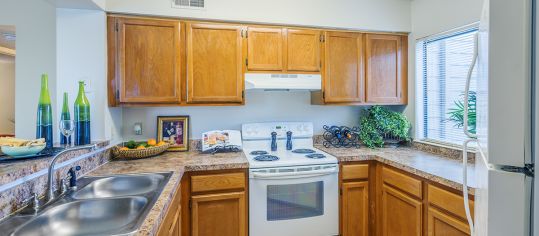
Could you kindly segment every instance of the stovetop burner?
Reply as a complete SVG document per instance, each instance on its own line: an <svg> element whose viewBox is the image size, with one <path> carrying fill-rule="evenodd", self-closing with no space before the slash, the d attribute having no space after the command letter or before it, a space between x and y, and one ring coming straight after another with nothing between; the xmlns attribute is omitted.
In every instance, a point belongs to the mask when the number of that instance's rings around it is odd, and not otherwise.
<svg viewBox="0 0 539 236"><path fill-rule="evenodd" d="M279 160L279 157L272 155L261 155L254 157L254 160L259 161L275 161Z"/></svg>
<svg viewBox="0 0 539 236"><path fill-rule="evenodd" d="M321 159L327 157L323 154L315 153L311 154L306 155L307 158L316 159Z"/></svg>
<svg viewBox="0 0 539 236"><path fill-rule="evenodd" d="M266 151L260 150L256 150L249 153L252 155L265 155L269 153Z"/></svg>
<svg viewBox="0 0 539 236"><path fill-rule="evenodd" d="M295 153L304 154L315 153L315 151L311 149L296 149L291 152Z"/></svg>

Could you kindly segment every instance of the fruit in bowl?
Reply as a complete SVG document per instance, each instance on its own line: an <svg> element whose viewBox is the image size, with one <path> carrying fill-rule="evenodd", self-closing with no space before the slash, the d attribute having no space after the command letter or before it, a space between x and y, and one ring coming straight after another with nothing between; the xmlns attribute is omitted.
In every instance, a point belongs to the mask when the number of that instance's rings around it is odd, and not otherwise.
<svg viewBox="0 0 539 236"><path fill-rule="evenodd" d="M42 151L46 147L45 139L26 140L22 139L13 138L7 137L9 138L0 138L0 144L2 153L7 154L5 155L16 157L25 156L29 156L34 155Z"/></svg>
<svg viewBox="0 0 539 236"><path fill-rule="evenodd" d="M129 142L124 143L123 147L115 147L113 150L113 155L120 158L132 158L132 159L149 157L158 155L166 151L169 146L169 144L165 142L158 142L154 139L150 139L146 141L138 142L133 140L127 141Z"/></svg>

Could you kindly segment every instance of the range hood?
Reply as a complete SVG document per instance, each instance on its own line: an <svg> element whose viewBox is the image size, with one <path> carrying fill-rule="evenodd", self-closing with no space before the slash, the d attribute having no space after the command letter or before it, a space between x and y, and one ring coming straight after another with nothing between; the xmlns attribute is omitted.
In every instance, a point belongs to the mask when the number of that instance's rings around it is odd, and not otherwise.
<svg viewBox="0 0 539 236"><path fill-rule="evenodd" d="M291 90L308 90L312 91L317 90L321 90L321 74L277 74L255 73L245 73L245 90L262 90L271 91L275 90L279 91L282 90L286 91Z"/></svg>

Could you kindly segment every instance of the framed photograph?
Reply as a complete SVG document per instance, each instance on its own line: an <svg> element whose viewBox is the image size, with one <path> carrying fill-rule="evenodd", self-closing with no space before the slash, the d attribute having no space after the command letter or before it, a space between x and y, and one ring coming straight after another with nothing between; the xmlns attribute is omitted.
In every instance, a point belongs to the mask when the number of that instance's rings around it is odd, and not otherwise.
<svg viewBox="0 0 539 236"><path fill-rule="evenodd" d="M189 133L188 128L189 120L189 116L157 116L157 142L163 141L172 144L167 151L187 151L189 147Z"/></svg>

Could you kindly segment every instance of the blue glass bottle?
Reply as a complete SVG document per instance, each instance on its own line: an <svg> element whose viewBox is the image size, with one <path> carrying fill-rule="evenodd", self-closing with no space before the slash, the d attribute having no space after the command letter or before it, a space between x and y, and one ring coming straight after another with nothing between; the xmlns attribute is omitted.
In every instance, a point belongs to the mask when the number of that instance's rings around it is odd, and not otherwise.
<svg viewBox="0 0 539 236"><path fill-rule="evenodd" d="M52 148L53 144L53 140L52 109L50 96L48 86L48 74L43 74L41 78L41 88L37 112L37 117L36 138L44 138L46 142L46 148Z"/></svg>
<svg viewBox="0 0 539 236"><path fill-rule="evenodd" d="M85 86L84 81L79 81L79 88L78 95L75 101L74 110L75 135L75 145L83 145L91 143L90 134L90 105L88 100L85 94L84 87Z"/></svg>

